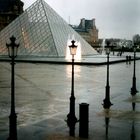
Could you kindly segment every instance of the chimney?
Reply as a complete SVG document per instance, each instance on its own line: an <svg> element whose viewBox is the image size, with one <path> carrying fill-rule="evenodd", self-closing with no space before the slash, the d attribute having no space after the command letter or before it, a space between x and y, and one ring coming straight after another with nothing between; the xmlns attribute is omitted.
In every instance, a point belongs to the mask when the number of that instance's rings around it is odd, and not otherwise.
<svg viewBox="0 0 140 140"><path fill-rule="evenodd" d="M97 26L95 24L95 18L92 19L93 25L93 27Z"/></svg>
<svg viewBox="0 0 140 140"><path fill-rule="evenodd" d="M85 18L82 18L81 21L81 25L82 29L85 29Z"/></svg>

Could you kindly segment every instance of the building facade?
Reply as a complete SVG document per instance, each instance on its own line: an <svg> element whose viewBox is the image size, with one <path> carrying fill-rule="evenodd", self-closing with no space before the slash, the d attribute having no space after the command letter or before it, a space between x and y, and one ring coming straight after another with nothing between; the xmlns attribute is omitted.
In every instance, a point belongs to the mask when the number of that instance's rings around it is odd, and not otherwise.
<svg viewBox="0 0 140 140"><path fill-rule="evenodd" d="M0 31L10 23L17 17L22 13L23 13L23 9L24 3L22 1L18 0L0 0Z"/></svg>
<svg viewBox="0 0 140 140"><path fill-rule="evenodd" d="M76 32L77 32L92 46L98 46L99 42L98 37L98 33L99 31L96 27L95 23L95 19L87 20L84 18L82 18L80 23L79 26L72 26Z"/></svg>

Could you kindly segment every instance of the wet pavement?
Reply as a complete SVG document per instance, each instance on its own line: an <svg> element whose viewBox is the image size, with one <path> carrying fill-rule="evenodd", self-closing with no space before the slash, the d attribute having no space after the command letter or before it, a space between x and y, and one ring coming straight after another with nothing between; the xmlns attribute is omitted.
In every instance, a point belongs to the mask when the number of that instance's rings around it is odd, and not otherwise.
<svg viewBox="0 0 140 140"><path fill-rule="evenodd" d="M79 138L79 123L76 124L75 137L69 137L69 129L65 121L67 115L69 111L69 99L71 91L71 65L40 64L38 63L17 63L15 67L16 97L16 107L18 126L18 140L78 140L82 140L82 138ZM106 65L98 66L90 66L86 65L82 66L78 65L75 66L75 89L76 105L75 109L77 118L79 118L79 104L85 102L89 104L89 140L140 140L140 96L139 91L135 97L131 97L130 93L130 89L132 85L133 67L133 63L130 64L122 63L119 64L114 64L110 65L110 87L111 101L113 104L109 110L104 110L102 104L105 96L106 76ZM9 62L0 62L0 113L1 111L0 120L0 140L4 140L7 139L8 135L9 122L8 117L10 113L10 66ZM136 63L136 68L137 88L140 92L140 63L139 59ZM135 111L132 107L132 103L135 103Z"/></svg>

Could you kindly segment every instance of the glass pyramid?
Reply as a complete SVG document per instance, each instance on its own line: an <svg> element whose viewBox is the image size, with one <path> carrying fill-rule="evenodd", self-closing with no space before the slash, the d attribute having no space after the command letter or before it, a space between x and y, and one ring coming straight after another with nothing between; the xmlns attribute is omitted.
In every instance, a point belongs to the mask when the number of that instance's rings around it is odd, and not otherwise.
<svg viewBox="0 0 140 140"><path fill-rule="evenodd" d="M89 44L62 19L45 1L41 0L38 0L33 4L22 14L0 32L0 55L7 55L7 51L6 44L7 43L9 42L9 38L13 35L15 36L17 40L20 44L18 52L18 55L35 56L39 56L58 57L63 57L66 55L66 51L67 43L69 39L75 38L75 40L79 41L81 45L81 51L82 55L88 55L97 54L97 53Z"/></svg>

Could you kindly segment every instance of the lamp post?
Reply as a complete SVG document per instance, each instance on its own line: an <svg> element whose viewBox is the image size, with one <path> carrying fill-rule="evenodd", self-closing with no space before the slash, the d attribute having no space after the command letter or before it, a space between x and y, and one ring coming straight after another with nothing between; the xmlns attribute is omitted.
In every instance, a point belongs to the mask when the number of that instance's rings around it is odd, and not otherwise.
<svg viewBox="0 0 140 140"><path fill-rule="evenodd" d="M134 48L133 46L134 52L134 63L133 76L132 83L131 94L132 96L136 95L137 91L138 92L136 88L136 73L135 75L136 71L136 60L135 62L136 56L136 46L137 48L136 43L134 43Z"/></svg>
<svg viewBox="0 0 140 140"><path fill-rule="evenodd" d="M15 86L14 75L14 71L15 59L17 56L17 51L19 46L20 45L15 43L16 39L13 35L11 38L10 36L10 39L11 43L9 44L6 43L6 45L8 49L8 54L11 59L11 110L9 118L9 136L8 140L17 140L17 116L15 112Z"/></svg>
<svg viewBox="0 0 140 140"><path fill-rule="evenodd" d="M106 51L107 57L107 75L106 86L105 95L105 99L103 101L103 106L105 109L109 109L112 104L110 101L110 92L109 79L109 56L110 52L109 47L110 43L108 40L107 45Z"/></svg>
<svg viewBox="0 0 140 140"><path fill-rule="evenodd" d="M75 41L73 40L71 41L72 45L69 46L71 55L72 55L72 75L71 90L70 105L70 111L68 115L67 116L67 123L70 129L70 136L74 136L75 134L74 129L75 131L75 125L77 121L77 119L75 115L75 103L74 88L74 55L76 55L77 46L75 45Z"/></svg>

